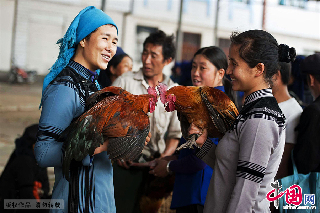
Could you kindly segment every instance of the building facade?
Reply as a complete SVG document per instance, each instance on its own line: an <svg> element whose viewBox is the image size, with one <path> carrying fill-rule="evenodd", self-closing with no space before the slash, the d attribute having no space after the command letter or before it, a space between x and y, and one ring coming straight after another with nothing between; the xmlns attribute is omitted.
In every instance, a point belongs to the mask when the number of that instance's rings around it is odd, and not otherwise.
<svg viewBox="0 0 320 213"><path fill-rule="evenodd" d="M181 56L182 60L190 60L197 49L205 46L218 45L227 53L230 42L229 37L232 31L242 31L252 29L264 29L272 34L280 42L296 48L297 54L308 55L320 51L320 1L290 0L266 0L265 8L262 0L219 0L219 10L217 10L217 0L184 0L183 4L181 29L182 37ZM70 23L80 10L87 6L92 5L101 8L103 0L0 0L0 42L1 46L0 57L0 70L9 71L11 62L20 67L30 70L35 70L42 75L46 74L58 56L59 48L56 41L63 36ZM141 65L142 44L147 35L154 30L160 29L169 34L177 34L180 6L180 0L105 0L105 6L104 11L113 18L119 29L119 44L134 60L134 70L138 69ZM170 67L168 67L165 73L170 73Z"/></svg>

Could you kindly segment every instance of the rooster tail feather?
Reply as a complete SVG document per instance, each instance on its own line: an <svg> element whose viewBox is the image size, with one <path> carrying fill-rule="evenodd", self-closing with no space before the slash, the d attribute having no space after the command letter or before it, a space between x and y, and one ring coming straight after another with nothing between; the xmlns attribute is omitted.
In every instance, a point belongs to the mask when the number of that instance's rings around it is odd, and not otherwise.
<svg viewBox="0 0 320 213"><path fill-rule="evenodd" d="M96 130L96 125L91 124L94 120L92 115L89 115L84 118L79 121L79 120L73 125L64 143L63 168L63 173L67 180L69 179L70 164L73 158L77 161L81 161L88 155L93 155L96 148L100 146L104 142L102 134Z"/></svg>
<svg viewBox="0 0 320 213"><path fill-rule="evenodd" d="M210 103L205 93L200 89L200 91L201 97L207 108L211 119L213 123L220 133L224 134L227 130L227 128L222 116L220 114Z"/></svg>

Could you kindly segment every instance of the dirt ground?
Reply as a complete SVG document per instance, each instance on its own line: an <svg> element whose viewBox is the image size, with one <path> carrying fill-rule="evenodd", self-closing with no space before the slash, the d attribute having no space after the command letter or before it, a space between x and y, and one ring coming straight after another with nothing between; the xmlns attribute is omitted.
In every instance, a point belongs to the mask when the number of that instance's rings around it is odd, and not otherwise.
<svg viewBox="0 0 320 213"><path fill-rule="evenodd" d="M27 84L10 84L5 81L5 76L3 73L0 77L0 173L2 173L3 169L6 164L8 159L15 147L14 141L23 134L25 128L30 125L39 122L41 112L39 109L39 105L41 97L41 91L42 87L40 83L36 83L31 85ZM48 168L48 172L50 183L51 188L53 187L54 177L53 168Z"/></svg>

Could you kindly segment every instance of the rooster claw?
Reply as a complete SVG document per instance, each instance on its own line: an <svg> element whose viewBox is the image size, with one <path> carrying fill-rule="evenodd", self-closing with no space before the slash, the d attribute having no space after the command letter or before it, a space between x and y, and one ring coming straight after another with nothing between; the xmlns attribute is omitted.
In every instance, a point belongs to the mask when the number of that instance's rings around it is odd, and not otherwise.
<svg viewBox="0 0 320 213"><path fill-rule="evenodd" d="M200 148L200 147L196 142L196 141L199 137L199 135L197 134L191 134L188 138L186 142L186 143L183 144L176 149L178 151L185 148L192 149L194 149L194 146L198 147L196 148Z"/></svg>

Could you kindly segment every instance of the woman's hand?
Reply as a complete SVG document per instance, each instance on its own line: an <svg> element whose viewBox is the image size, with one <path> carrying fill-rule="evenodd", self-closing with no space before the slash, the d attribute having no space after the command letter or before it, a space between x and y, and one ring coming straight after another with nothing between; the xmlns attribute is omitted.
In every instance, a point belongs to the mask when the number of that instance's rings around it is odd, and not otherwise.
<svg viewBox="0 0 320 213"><path fill-rule="evenodd" d="M103 144L96 148L93 155L99 154L100 153L104 151L107 151L108 140L106 140Z"/></svg>
<svg viewBox="0 0 320 213"><path fill-rule="evenodd" d="M120 167L125 167L123 168L129 169L132 163L133 165L133 162L131 161L125 161L122 159L119 160L118 158L117 163Z"/></svg>
<svg viewBox="0 0 320 213"><path fill-rule="evenodd" d="M188 130L189 135L193 134L197 134L201 136L196 140L196 142L200 147L202 147L202 146L205 142L208 136L207 128L206 130L205 128L202 132L197 126L192 123L191 124Z"/></svg>

